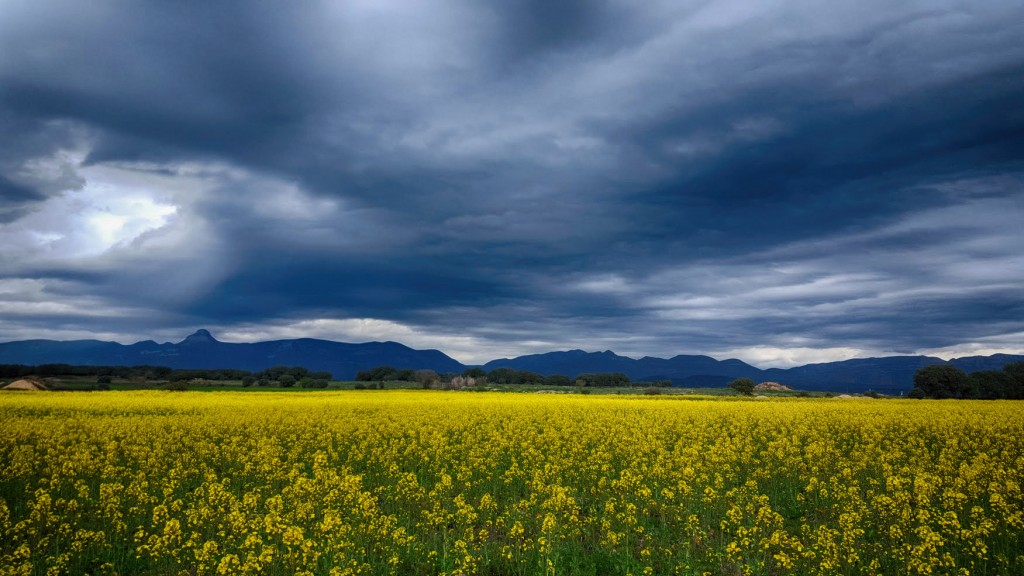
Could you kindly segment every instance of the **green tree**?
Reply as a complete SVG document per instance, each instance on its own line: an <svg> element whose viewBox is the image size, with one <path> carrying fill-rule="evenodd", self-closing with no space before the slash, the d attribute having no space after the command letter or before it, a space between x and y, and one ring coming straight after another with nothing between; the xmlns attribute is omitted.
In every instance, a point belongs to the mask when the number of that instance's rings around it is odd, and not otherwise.
<svg viewBox="0 0 1024 576"><path fill-rule="evenodd" d="M495 384L511 384L516 383L516 370L509 368L501 367L503 368L497 368L489 372L487 376L488 381Z"/></svg>
<svg viewBox="0 0 1024 576"><path fill-rule="evenodd" d="M356 381L379 381L396 380L399 373L395 368L385 365L381 365L365 371L360 371L356 376Z"/></svg>
<svg viewBox="0 0 1024 576"><path fill-rule="evenodd" d="M738 378L729 383L729 387L743 395L749 396L753 394L755 385L754 381L749 378Z"/></svg>
<svg viewBox="0 0 1024 576"><path fill-rule="evenodd" d="M970 392L970 397L984 399L1000 399L1007 398L1012 394L1015 383L1013 378L1004 371L977 371L968 375L968 379Z"/></svg>
<svg viewBox="0 0 1024 576"><path fill-rule="evenodd" d="M555 374L546 377L544 384L550 386L569 386L572 384L572 380L567 376L560 374Z"/></svg>
<svg viewBox="0 0 1024 576"><path fill-rule="evenodd" d="M581 380L585 381L587 387L622 387L630 385L630 378L625 373L585 373L576 376L577 380Z"/></svg>
<svg viewBox="0 0 1024 576"><path fill-rule="evenodd" d="M487 376L487 372L483 369L478 367L472 367L465 370L462 375L470 378L479 379Z"/></svg>
<svg viewBox="0 0 1024 576"><path fill-rule="evenodd" d="M295 385L296 381L295 377L290 374L283 374L278 377L278 382L279 386L284 387L291 387Z"/></svg>
<svg viewBox="0 0 1024 576"><path fill-rule="evenodd" d="M1024 399L1024 362L1015 362L1004 365L1003 371L1012 381L1009 388L1006 392L1006 398L1013 399Z"/></svg>
<svg viewBox="0 0 1024 576"><path fill-rule="evenodd" d="M921 388L929 398L962 398L969 395L970 388L968 378L964 371L954 366L945 364L936 364L919 369L915 374L914 379L915 386Z"/></svg>

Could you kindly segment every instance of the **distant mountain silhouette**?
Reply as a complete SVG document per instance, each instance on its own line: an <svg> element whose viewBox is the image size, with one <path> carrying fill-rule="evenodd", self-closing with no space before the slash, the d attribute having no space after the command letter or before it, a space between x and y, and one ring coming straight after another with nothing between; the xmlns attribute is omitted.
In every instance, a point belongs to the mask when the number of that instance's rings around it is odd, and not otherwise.
<svg viewBox="0 0 1024 576"><path fill-rule="evenodd" d="M176 368L232 368L256 371L277 365L303 366L311 370L331 372L336 379L352 379L357 372L381 365L414 369L430 369L440 372L461 372L467 367L438 350L416 350L395 342L345 343L307 338L249 343L227 343L218 341L209 331L200 329L178 343L159 343L149 340L129 345L93 340L58 341L50 340L30 340L0 343L0 364L158 365ZM622 372L635 381L673 380L674 385L700 387L721 386L738 377L746 377L759 381L776 381L797 389L849 392L863 392L870 389L894 395L911 390L916 369L933 364L950 364L969 372L1001 369L1006 363L1024 361L1024 356L1003 354L957 358L949 361L927 356L901 356L859 359L806 365L787 369L760 369L736 359L719 360L703 355L680 355L667 359L652 357L636 359L618 355L611 351L597 352L571 350L493 360L482 366L488 371L501 367L532 371L545 375L562 374L571 377L584 373Z"/></svg>
<svg viewBox="0 0 1024 576"><path fill-rule="evenodd" d="M230 368L256 371L278 365L302 366L315 371L329 371L337 379L352 379L358 371L385 364L403 368L430 369L440 372L463 372L465 366L437 350L416 350L395 342L343 343L309 338L248 343L221 343L208 330L198 330L180 342L159 344L150 340L129 345L91 340L66 341L34 340L0 343L0 363L33 365L55 363L90 365L156 365L174 368Z"/></svg>
<svg viewBox="0 0 1024 576"><path fill-rule="evenodd" d="M905 356L859 359L807 365L785 369L760 369L736 359L718 360L702 355L681 355L668 359L649 357L634 359L617 355L610 351L589 353L581 350L570 350L495 360L483 365L486 370L503 367L536 372L546 375L563 374L571 377L586 372L623 372L633 380L650 381L668 379L678 386L709 387L723 386L735 378L746 377L759 381L775 381L797 389L848 392L864 392L870 390L891 394L909 391L913 386L914 373L922 367L934 364L951 364L969 372L984 370L1001 370L1006 363L1024 361L1024 356L999 354L952 359L948 362L936 357L918 356Z"/></svg>
<svg viewBox="0 0 1024 576"><path fill-rule="evenodd" d="M693 355L681 355L668 359L645 357L638 360L618 355L610 351L590 353L579 350L564 351L523 356L511 359L492 360L483 366L487 370L503 367L536 372L546 375L563 374L571 377L583 373L622 372L633 380L650 381L669 379L677 385L690 386L721 386L738 377L758 377L762 371L739 360L732 359L719 361L707 356Z"/></svg>

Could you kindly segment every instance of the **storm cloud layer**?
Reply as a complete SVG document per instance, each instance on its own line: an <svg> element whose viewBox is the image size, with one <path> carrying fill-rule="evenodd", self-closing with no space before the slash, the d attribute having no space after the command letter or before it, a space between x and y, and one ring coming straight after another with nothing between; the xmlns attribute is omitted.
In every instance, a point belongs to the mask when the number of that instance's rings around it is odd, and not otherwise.
<svg viewBox="0 0 1024 576"><path fill-rule="evenodd" d="M632 356L705 353L773 367L875 354L1024 352L1024 11L1018 2L863 2L839 7L813 2L323 2L319 3L6 1L0 7L0 338L179 339L200 326L234 341L306 336L352 341L391 340L445 351L463 362L564 348L609 349Z"/></svg>

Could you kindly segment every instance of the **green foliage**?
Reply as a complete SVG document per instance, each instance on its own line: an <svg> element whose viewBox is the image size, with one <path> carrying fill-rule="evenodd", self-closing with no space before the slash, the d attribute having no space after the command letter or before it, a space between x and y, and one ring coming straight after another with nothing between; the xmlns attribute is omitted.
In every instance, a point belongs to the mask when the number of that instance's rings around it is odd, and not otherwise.
<svg viewBox="0 0 1024 576"><path fill-rule="evenodd" d="M243 378L241 383L243 387L250 387L254 385L257 381L254 376L249 375Z"/></svg>
<svg viewBox="0 0 1024 576"><path fill-rule="evenodd" d="M282 387L293 387L296 383L296 378L290 374L283 374L278 377L277 383Z"/></svg>
<svg viewBox="0 0 1024 576"><path fill-rule="evenodd" d="M393 367L385 365L381 365L368 370L358 372L355 378L358 381L363 381L367 382L378 381L397 380L400 372Z"/></svg>
<svg viewBox="0 0 1024 576"><path fill-rule="evenodd" d="M488 382L496 384L528 385L526 384L537 385L544 384L546 379L543 375L534 372L503 367L492 370L486 377Z"/></svg>
<svg viewBox="0 0 1024 576"><path fill-rule="evenodd" d="M320 389L327 388L329 384L328 380L324 379L314 378L305 378L300 381L300 386L304 388L313 388Z"/></svg>
<svg viewBox="0 0 1024 576"><path fill-rule="evenodd" d="M1000 371L981 371L972 373L968 375L970 397L981 399L1024 399L1024 381L1019 381L1013 377L1012 363Z"/></svg>
<svg viewBox="0 0 1024 576"><path fill-rule="evenodd" d="M908 397L914 399L923 399L927 397L927 395L923 389L916 386L909 392Z"/></svg>
<svg viewBox="0 0 1024 576"><path fill-rule="evenodd" d="M577 386L582 379L584 387L622 387L630 385L630 380L628 376L622 373L585 373L576 376Z"/></svg>
<svg viewBox="0 0 1024 576"><path fill-rule="evenodd" d="M752 395L754 390L755 385L754 381L749 378L738 378L730 382L728 386L741 394L748 396Z"/></svg>
<svg viewBox="0 0 1024 576"><path fill-rule="evenodd" d="M483 369L478 367L473 367L465 370L462 375L466 377L473 378L478 380L487 376L487 372Z"/></svg>
<svg viewBox="0 0 1024 576"><path fill-rule="evenodd" d="M915 373L914 380L915 386L922 389L928 398L963 398L969 395L970 386L967 376L961 369L951 365L938 364L921 368Z"/></svg>
<svg viewBox="0 0 1024 576"><path fill-rule="evenodd" d="M559 374L555 374L545 378L545 385L552 386L571 386L573 382L568 376L563 375Z"/></svg>

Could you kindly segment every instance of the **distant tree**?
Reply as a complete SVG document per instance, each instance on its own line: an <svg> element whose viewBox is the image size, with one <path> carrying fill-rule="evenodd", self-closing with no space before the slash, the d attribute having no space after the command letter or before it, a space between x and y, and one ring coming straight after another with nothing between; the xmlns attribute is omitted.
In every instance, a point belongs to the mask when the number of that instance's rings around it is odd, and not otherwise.
<svg viewBox="0 0 1024 576"><path fill-rule="evenodd" d="M555 374L546 377L544 384L550 386L569 386L573 383L571 379L567 376L560 374Z"/></svg>
<svg viewBox="0 0 1024 576"><path fill-rule="evenodd" d="M515 379L517 384L541 385L545 383L546 379L542 374L530 371L522 370L516 372Z"/></svg>
<svg viewBox="0 0 1024 576"><path fill-rule="evenodd" d="M927 395L923 389L919 387L915 386L908 394L908 398L919 399L923 399L927 397Z"/></svg>
<svg viewBox="0 0 1024 576"><path fill-rule="evenodd" d="M304 378L301 382L301 386L305 388L327 388L329 383L328 380L324 379Z"/></svg>
<svg viewBox="0 0 1024 576"><path fill-rule="evenodd" d="M1014 378L1004 371L978 371L968 374L968 380L970 393L969 396L973 398L986 399L1002 399L1007 398L1012 394L1015 383Z"/></svg>
<svg viewBox="0 0 1024 576"><path fill-rule="evenodd" d="M738 378L729 383L729 387L742 394L749 396L753 394L755 385L754 381L749 378Z"/></svg>
<svg viewBox="0 0 1024 576"><path fill-rule="evenodd" d="M269 380L278 380L282 375L287 373L290 367L284 366L274 366L264 370L257 374L257 377L263 377Z"/></svg>
<svg viewBox="0 0 1024 576"><path fill-rule="evenodd" d="M154 379L165 379L173 372L173 368L162 366L155 366L151 368L151 374Z"/></svg>
<svg viewBox="0 0 1024 576"><path fill-rule="evenodd" d="M251 375L242 378L241 383L242 387L249 387L253 386L256 382L256 378Z"/></svg>
<svg viewBox="0 0 1024 576"><path fill-rule="evenodd" d="M577 376L576 381L583 380L586 387L621 387L630 385L630 379L625 373L585 373Z"/></svg>
<svg viewBox="0 0 1024 576"><path fill-rule="evenodd" d="M1019 384L1024 385L1024 362L1014 362L1012 363L1007 363L1002 370L1016 380Z"/></svg>
<svg viewBox="0 0 1024 576"><path fill-rule="evenodd" d="M1006 397L1010 399L1024 399L1024 362L1015 362L1004 365L1003 371L1013 380L1007 393Z"/></svg>
<svg viewBox="0 0 1024 576"><path fill-rule="evenodd" d="M417 370L414 375L415 381L421 385L425 389L430 388L439 383L439 377L435 371L431 370Z"/></svg>
<svg viewBox="0 0 1024 576"><path fill-rule="evenodd" d="M477 367L474 367L465 369L462 375L465 377L473 378L479 380L479 379L487 376L487 372L481 368Z"/></svg>
<svg viewBox="0 0 1024 576"><path fill-rule="evenodd" d="M277 383L282 387L291 387L295 385L296 381L295 377L290 374L283 374L278 377Z"/></svg>
<svg viewBox="0 0 1024 576"><path fill-rule="evenodd" d="M516 383L516 370L510 368L502 367L490 371L486 376L489 382L495 384L511 384Z"/></svg>
<svg viewBox="0 0 1024 576"><path fill-rule="evenodd" d="M96 377L96 384L104 384L109 385L112 381L112 377L108 374L102 374Z"/></svg>
<svg viewBox="0 0 1024 576"><path fill-rule="evenodd" d="M399 372L393 367L385 365L381 365L365 371L360 371L356 376L356 381L379 381L396 380Z"/></svg>
<svg viewBox="0 0 1024 576"><path fill-rule="evenodd" d="M289 368L287 373L293 377L297 381L310 376L310 372L307 368L299 366Z"/></svg>
<svg viewBox="0 0 1024 576"><path fill-rule="evenodd" d="M914 379L915 386L921 388L929 398L963 398L968 395L970 390L968 378L964 371L952 365L936 364L919 369L915 374Z"/></svg>

